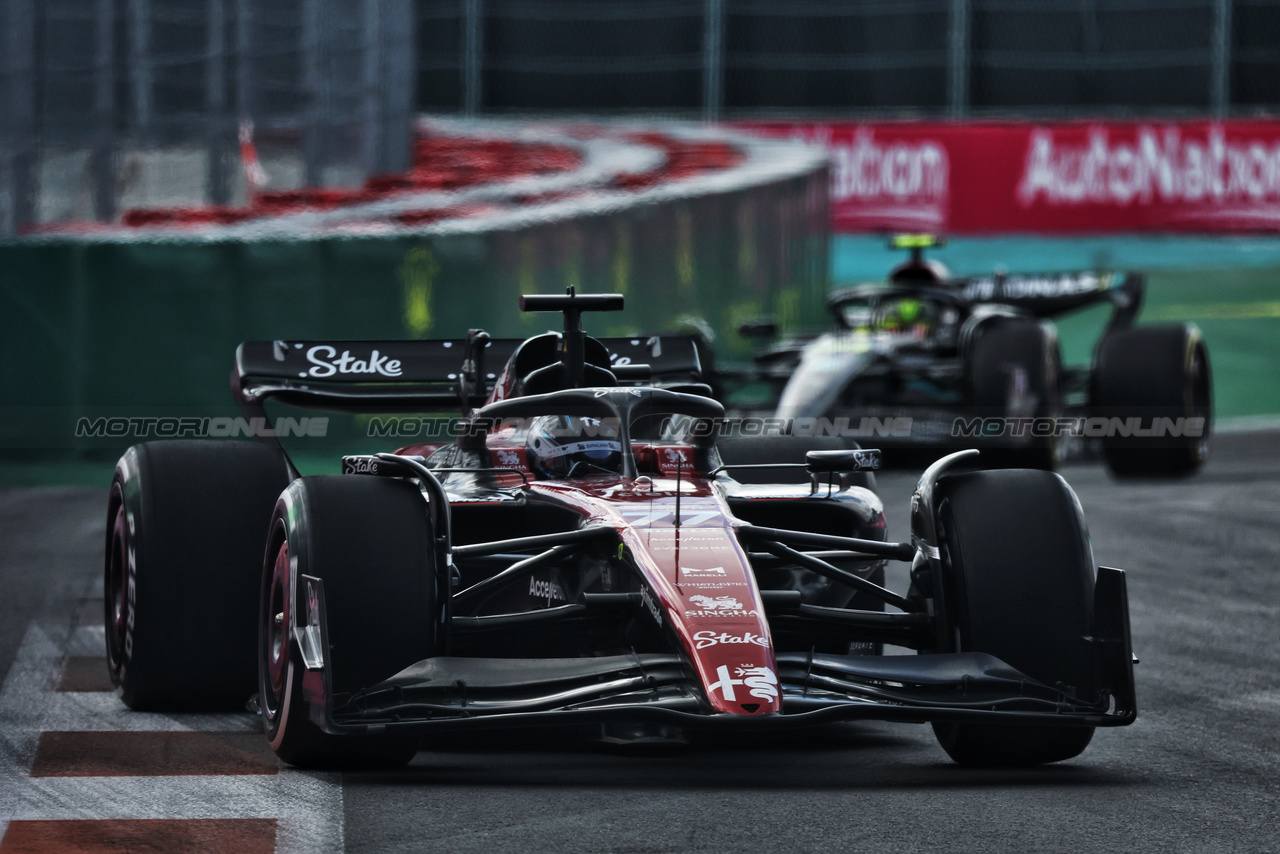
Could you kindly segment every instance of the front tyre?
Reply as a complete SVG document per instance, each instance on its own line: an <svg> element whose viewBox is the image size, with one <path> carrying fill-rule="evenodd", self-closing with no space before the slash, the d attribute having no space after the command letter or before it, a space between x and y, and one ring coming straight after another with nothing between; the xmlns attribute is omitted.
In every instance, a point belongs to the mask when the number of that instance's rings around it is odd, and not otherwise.
<svg viewBox="0 0 1280 854"><path fill-rule="evenodd" d="M259 622L259 702L270 747L284 762L301 767L351 769L396 768L410 761L420 746L417 735L337 735L326 733L311 719L312 699L321 692L328 706L340 705L359 692L434 654L433 629L436 620L434 538L421 492L410 482L355 475L305 477L291 484L276 506L262 577ZM301 575L321 579L324 592L328 646L323 651L323 671L306 669L295 630L308 623L307 591Z"/></svg>
<svg viewBox="0 0 1280 854"><path fill-rule="evenodd" d="M1093 558L1083 517L1074 493L1062 478L1050 472L1012 469L962 474L945 478L945 497L939 508L950 613L958 650L990 653L1033 679L1087 701L1097 696L1097 678L1086 639L1091 629L1094 580ZM943 749L959 764L977 766L1025 766L1066 760L1079 755L1092 740L1093 726L1009 725L937 722L933 729Z"/></svg>

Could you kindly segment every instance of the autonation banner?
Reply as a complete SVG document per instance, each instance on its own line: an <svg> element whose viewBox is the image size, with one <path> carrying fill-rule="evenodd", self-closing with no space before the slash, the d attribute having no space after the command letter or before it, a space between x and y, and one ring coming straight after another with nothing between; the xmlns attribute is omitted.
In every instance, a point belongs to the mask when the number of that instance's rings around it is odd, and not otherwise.
<svg viewBox="0 0 1280 854"><path fill-rule="evenodd" d="M1037 233L1083 233L1146 231L1238 232L1280 230L1280 121L1242 120L1236 121L909 123L753 123L751 130L821 143L830 150L833 228L837 231L914 230L954 233L1032 232Z"/></svg>

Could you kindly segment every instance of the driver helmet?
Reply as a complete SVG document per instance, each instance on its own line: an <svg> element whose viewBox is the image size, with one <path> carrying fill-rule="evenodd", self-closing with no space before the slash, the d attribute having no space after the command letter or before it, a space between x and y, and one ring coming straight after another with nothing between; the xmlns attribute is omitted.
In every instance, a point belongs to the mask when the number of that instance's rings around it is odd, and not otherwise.
<svg viewBox="0 0 1280 854"><path fill-rule="evenodd" d="M918 337L925 337L933 330L936 320L936 311L930 300L904 296L883 302L877 309L874 325L877 330L893 332L910 332Z"/></svg>
<svg viewBox="0 0 1280 854"><path fill-rule="evenodd" d="M620 473L622 468L622 447L617 428L595 417L549 415L534 418L530 425L526 446L527 456L530 468L542 477L559 478L606 473Z"/></svg>
<svg viewBox="0 0 1280 854"><path fill-rule="evenodd" d="M944 285L950 280L951 276L949 269L942 263L931 259L911 259L900 264L891 270L888 278L889 284L905 284Z"/></svg>

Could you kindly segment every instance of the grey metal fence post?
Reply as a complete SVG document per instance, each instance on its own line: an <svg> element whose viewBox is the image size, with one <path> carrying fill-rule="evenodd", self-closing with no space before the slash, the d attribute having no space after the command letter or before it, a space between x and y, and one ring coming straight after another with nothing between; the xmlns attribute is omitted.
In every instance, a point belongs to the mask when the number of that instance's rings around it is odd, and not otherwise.
<svg viewBox="0 0 1280 854"><path fill-rule="evenodd" d="M320 186L323 180L323 169L327 149L325 137L328 131L329 96L325 78L323 39L324 0L302 0L302 63L303 89L310 102L304 113L302 133L303 139L304 179L307 186Z"/></svg>
<svg viewBox="0 0 1280 854"><path fill-rule="evenodd" d="M415 99L415 62L416 58L415 7L413 0L384 0L381 43L385 50L381 88L383 122L385 126L379 169L388 172L402 171L410 167Z"/></svg>
<svg viewBox="0 0 1280 854"><path fill-rule="evenodd" d="M381 46L379 42L380 24L380 0L362 0L358 7L361 17L361 83L359 91L360 115L359 137L360 149L359 165L365 176L381 170L382 142L386 131L380 103L381 59Z"/></svg>
<svg viewBox="0 0 1280 854"><path fill-rule="evenodd" d="M723 52L724 16L723 0L706 0L704 16L703 60L703 120L710 122L720 120L723 110Z"/></svg>
<svg viewBox="0 0 1280 854"><path fill-rule="evenodd" d="M129 19L131 75L133 91L133 124L136 131L146 134L150 129L152 121L153 97L152 87L153 71L150 46L151 32L150 0L129 0L130 21Z"/></svg>
<svg viewBox="0 0 1280 854"><path fill-rule="evenodd" d="M463 111L467 117L475 117L479 112L482 102L482 78L481 80L483 41L483 0L464 0L463 43Z"/></svg>
<svg viewBox="0 0 1280 854"><path fill-rule="evenodd" d="M253 16L252 0L236 0L235 10L235 39L236 43L234 56L235 72L235 101L234 106L236 122L251 120L254 106L251 91L254 69L251 61Z"/></svg>
<svg viewBox="0 0 1280 854"><path fill-rule="evenodd" d="M1215 0L1212 54L1212 74L1211 107L1215 115L1220 118L1228 114L1230 107L1230 77L1233 0Z"/></svg>
<svg viewBox="0 0 1280 854"><path fill-rule="evenodd" d="M951 0L950 6L948 47L949 51L948 104L950 117L954 120L963 118L968 113L969 99L969 75L970 27L969 22L970 0Z"/></svg>
<svg viewBox="0 0 1280 854"><path fill-rule="evenodd" d="M12 82L15 74L11 57L7 51L9 38L12 31L10 6L14 3L0 3L0 36L3 40L2 49L6 49L6 54L0 64L0 238L13 232L12 218L13 214L12 179L12 153L19 144L14 126L13 103L16 88Z"/></svg>
<svg viewBox="0 0 1280 854"><path fill-rule="evenodd" d="M115 171L115 80L113 63L114 57L114 5L112 0L96 0L95 9L94 124L91 167L94 215L97 220L109 222L115 219L117 205Z"/></svg>
<svg viewBox="0 0 1280 854"><path fill-rule="evenodd" d="M1100 98L1102 83L1098 61L1102 51L1102 32L1097 9L1097 0L1080 0L1080 5L1082 36L1082 51L1087 63L1085 72L1079 75L1081 90L1086 100Z"/></svg>
<svg viewBox="0 0 1280 854"><path fill-rule="evenodd" d="M8 150L8 157L0 157L0 167L4 167L8 204L0 209L0 234L11 234L36 219L36 195L38 191L38 156L37 145L35 41L36 0L9 0L5 31L0 37L7 56L7 85L0 137L6 144L0 151Z"/></svg>
<svg viewBox="0 0 1280 854"><path fill-rule="evenodd" d="M229 175L225 161L228 152L227 135L231 124L227 120L226 75L226 0L207 0L206 5L206 107L205 125L207 154L206 195L211 204L225 205L230 199Z"/></svg>

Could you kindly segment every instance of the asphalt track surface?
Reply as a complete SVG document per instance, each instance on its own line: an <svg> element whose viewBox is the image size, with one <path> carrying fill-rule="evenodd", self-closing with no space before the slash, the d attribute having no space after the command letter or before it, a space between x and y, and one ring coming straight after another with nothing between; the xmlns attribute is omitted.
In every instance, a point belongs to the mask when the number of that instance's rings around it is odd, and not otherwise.
<svg viewBox="0 0 1280 854"><path fill-rule="evenodd" d="M105 490L55 486L0 493L0 852L167 850L235 851L576 851L621 852L709 851L1280 851L1280 433L1220 436L1206 472L1182 483L1114 483L1094 464L1065 469L1088 515L1097 562L1128 569L1140 708L1136 725L1100 732L1080 759L1021 771L961 769L948 761L925 726L860 723L750 740L713 739L666 752L619 754L554 733L531 732L430 745L406 770L392 774L310 774L277 766L250 715L166 716L129 713L105 687L98 593L105 510ZM912 474L890 473L880 478L894 536L903 536Z"/></svg>

